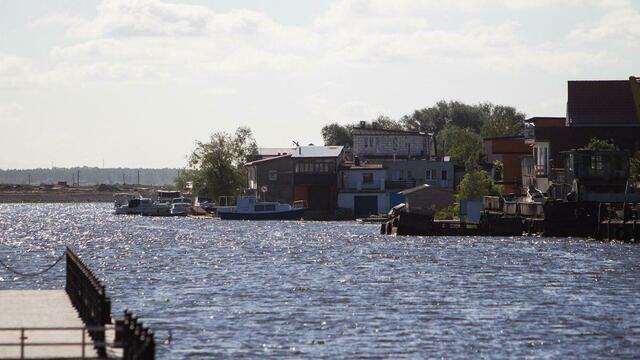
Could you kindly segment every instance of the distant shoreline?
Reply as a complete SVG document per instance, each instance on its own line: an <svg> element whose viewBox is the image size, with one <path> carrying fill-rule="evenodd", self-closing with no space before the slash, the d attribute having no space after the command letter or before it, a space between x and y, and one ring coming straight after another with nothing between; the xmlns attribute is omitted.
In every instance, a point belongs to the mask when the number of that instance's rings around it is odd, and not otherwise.
<svg viewBox="0 0 640 360"><path fill-rule="evenodd" d="M48 193L44 192L22 193L14 193L0 192L0 203L90 203L94 202L105 203L109 203L114 201L114 193L101 193L97 192L93 193Z"/></svg>
<svg viewBox="0 0 640 360"><path fill-rule="evenodd" d="M97 187L58 187L50 189L45 189L37 187L32 187L16 185L5 185L0 191L0 203L103 203L113 203L115 193L127 193L140 194L144 196L149 196L155 193L161 187L147 187L141 188L133 186L120 188L109 186L101 185Z"/></svg>

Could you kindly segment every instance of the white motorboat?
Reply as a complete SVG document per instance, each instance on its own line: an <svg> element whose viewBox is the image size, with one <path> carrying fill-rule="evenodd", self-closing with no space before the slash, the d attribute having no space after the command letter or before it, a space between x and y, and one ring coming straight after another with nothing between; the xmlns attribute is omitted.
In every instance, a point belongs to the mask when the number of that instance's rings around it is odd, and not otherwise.
<svg viewBox="0 0 640 360"><path fill-rule="evenodd" d="M283 204L276 202L259 202L254 196L241 196L237 198L237 205L229 207L219 207L216 214L223 220L300 220L304 213L305 207L293 207L288 204Z"/></svg>
<svg viewBox="0 0 640 360"><path fill-rule="evenodd" d="M187 198L177 198L172 200L172 203L170 208L170 212L171 216L186 216L192 213L192 207L191 200Z"/></svg>
<svg viewBox="0 0 640 360"><path fill-rule="evenodd" d="M155 210L156 206L150 198L137 197L129 200L126 204L116 205L115 210L115 214L120 214L131 215L142 214L156 211Z"/></svg>

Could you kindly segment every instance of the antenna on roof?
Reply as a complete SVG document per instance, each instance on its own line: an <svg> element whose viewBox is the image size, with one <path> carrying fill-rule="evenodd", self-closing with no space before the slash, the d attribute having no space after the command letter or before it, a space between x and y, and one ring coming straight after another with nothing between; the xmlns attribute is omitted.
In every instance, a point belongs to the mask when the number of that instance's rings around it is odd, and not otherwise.
<svg viewBox="0 0 640 360"><path fill-rule="evenodd" d="M299 142L295 141L292 141L293 143L296 147L300 147Z"/></svg>

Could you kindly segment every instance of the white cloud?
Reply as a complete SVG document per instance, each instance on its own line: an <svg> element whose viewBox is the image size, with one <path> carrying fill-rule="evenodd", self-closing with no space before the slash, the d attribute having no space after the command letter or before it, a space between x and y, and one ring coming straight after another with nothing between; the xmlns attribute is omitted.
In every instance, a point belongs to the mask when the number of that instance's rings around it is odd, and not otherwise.
<svg viewBox="0 0 640 360"><path fill-rule="evenodd" d="M593 41L610 40L630 46L639 46L640 30L640 11L630 6L615 9L605 13L599 21L593 26L584 26L571 32L568 39L587 41Z"/></svg>
<svg viewBox="0 0 640 360"><path fill-rule="evenodd" d="M609 11L614 14L627 10L626 16L605 17L599 27L572 34L569 39L601 38L617 34L624 29L624 35L630 39L638 36L638 13L629 13L630 6L627 0L360 0L338 0L306 27L286 26L261 13L243 9L218 13L205 6L167 3L159 0L104 0L99 4L95 17L89 18L58 14L36 20L34 26L64 25L73 43L53 48L50 54L50 66L38 68L34 73L38 83L53 81L170 81L252 71L305 72L327 65L352 66L382 66L389 63L425 62L435 66L455 61L493 68L515 69L532 68L554 73L575 71L583 66L611 64L614 58L603 50L576 50L568 46L562 36L541 44L526 43L521 36L521 25L516 21L505 19L492 23L469 20L463 13L487 11L493 7L516 10L554 6L588 6ZM447 29L433 24L444 10L449 14L459 14L459 23ZM0 57L0 77L3 71Z"/></svg>

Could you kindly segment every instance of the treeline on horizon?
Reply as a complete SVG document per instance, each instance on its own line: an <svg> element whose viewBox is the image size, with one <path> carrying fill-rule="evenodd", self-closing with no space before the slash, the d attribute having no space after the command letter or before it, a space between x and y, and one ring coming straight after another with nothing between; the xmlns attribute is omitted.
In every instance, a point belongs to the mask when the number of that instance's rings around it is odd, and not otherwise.
<svg viewBox="0 0 640 360"><path fill-rule="evenodd" d="M124 183L129 184L137 184L139 175L140 185L151 185L156 186L173 185L179 174L182 170L173 168L110 168L88 167L87 166L67 168L63 167L24 169L0 169L0 183L5 184L29 184L33 185L48 184L54 184L58 182L65 181L70 185L77 181L78 171L80 172L80 185L117 184L122 184L124 179Z"/></svg>
<svg viewBox="0 0 640 360"><path fill-rule="evenodd" d="M345 125L337 123L332 123L324 126L321 131L325 145L335 145L350 146L354 143L350 131L356 127L364 126L370 128L426 132L433 134L437 157L450 156L452 160L471 169L478 162L482 154L482 139L487 137L514 136L523 134L526 115L512 106L498 105L487 102L469 105L458 101L446 101L442 100L432 106L416 110L395 120L383 114L371 121L361 121Z"/></svg>

